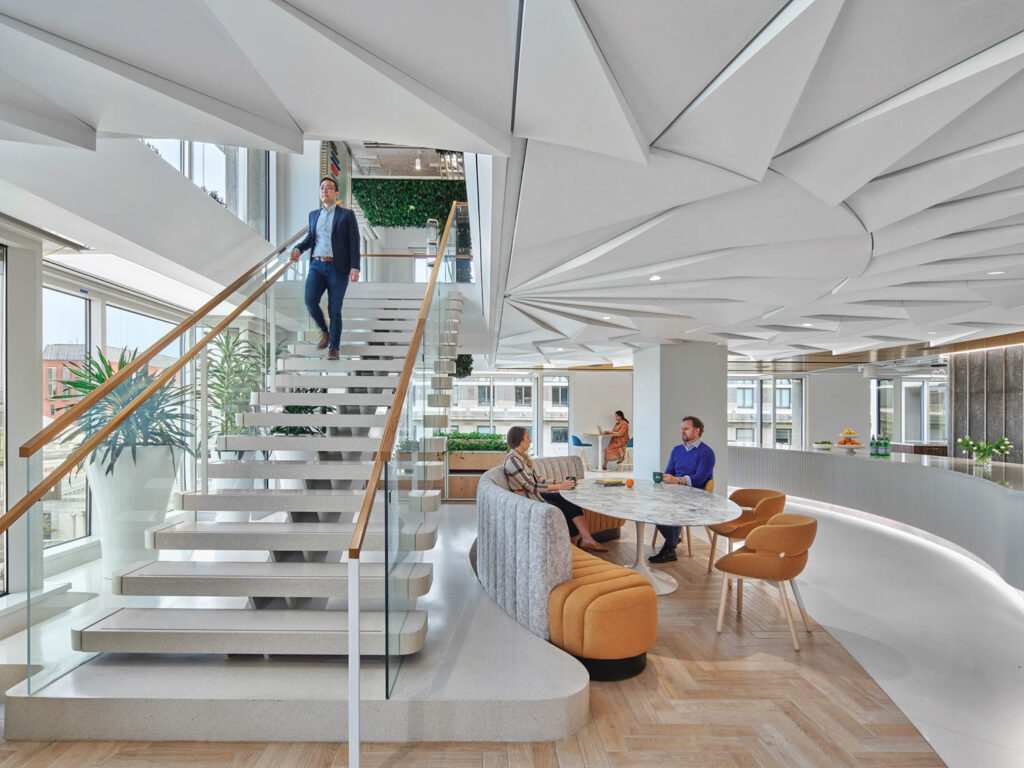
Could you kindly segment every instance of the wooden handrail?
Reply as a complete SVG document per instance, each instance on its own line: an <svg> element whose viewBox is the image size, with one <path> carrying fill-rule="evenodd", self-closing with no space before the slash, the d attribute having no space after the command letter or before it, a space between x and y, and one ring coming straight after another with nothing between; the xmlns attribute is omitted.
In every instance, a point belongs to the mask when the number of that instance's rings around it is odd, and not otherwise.
<svg viewBox="0 0 1024 768"><path fill-rule="evenodd" d="M457 202L452 204L442 237L439 244L437 257L433 266L412 338L399 379L392 404L372 469L365 494L350 542L348 553L350 559L359 559L373 504L386 458L390 456L398 430L401 414L433 296L434 290L444 256L444 252L456 210L462 203Z"/></svg>
<svg viewBox="0 0 1024 768"><path fill-rule="evenodd" d="M56 437L86 411L145 365L169 344L188 330L248 281L253 275L279 255L293 242L308 232L307 225L266 257L243 274L166 334L162 338L103 383L66 410L34 436L20 446L19 456L29 458Z"/></svg>
<svg viewBox="0 0 1024 768"><path fill-rule="evenodd" d="M105 425L68 456L66 460L0 517L0 533L4 532L63 478L151 396L164 386L216 336L226 328L257 299L270 288L294 262L289 261L282 266L261 287L256 290L204 336L195 346L166 369L148 386Z"/></svg>

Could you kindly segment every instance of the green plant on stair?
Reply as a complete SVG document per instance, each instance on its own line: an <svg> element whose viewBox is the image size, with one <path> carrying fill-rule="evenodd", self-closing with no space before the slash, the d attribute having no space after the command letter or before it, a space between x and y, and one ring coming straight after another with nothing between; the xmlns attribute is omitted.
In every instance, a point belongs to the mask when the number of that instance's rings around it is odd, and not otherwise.
<svg viewBox="0 0 1024 768"><path fill-rule="evenodd" d="M271 429L271 434L282 435L300 436L304 435L323 436L327 434L327 428L315 426L278 426ZM328 414L335 413L337 409L333 406L285 405L282 412L286 414ZM296 388L291 391L298 393L311 393L326 394L327 390L319 388Z"/></svg>
<svg viewBox="0 0 1024 768"><path fill-rule="evenodd" d="M456 358L456 362L454 378L458 379L462 379L472 374L473 368L473 359L471 354L458 354Z"/></svg>
<svg viewBox="0 0 1024 768"><path fill-rule="evenodd" d="M239 424L238 414L246 413L250 404L251 393L262 388L266 354L265 346L261 337L253 338L254 334L248 331L228 329L215 337L210 347L208 374L209 402L216 412L212 435L231 435L244 433L245 428Z"/></svg>

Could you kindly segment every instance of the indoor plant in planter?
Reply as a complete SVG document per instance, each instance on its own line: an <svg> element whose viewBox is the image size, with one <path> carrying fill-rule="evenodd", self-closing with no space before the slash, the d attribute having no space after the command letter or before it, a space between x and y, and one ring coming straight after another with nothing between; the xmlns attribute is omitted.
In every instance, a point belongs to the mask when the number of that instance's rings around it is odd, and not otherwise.
<svg viewBox="0 0 1024 768"><path fill-rule="evenodd" d="M260 389L263 383L263 371L267 354L264 343L253 338L254 334L245 330L227 329L216 337L210 345L208 372L209 403L213 412L210 416L210 436L215 440L217 436L240 434L246 429L238 423L240 414L245 413L249 408L252 392ZM213 489L244 489L253 487L254 481L250 479L213 479L210 484ZM214 457L218 460L254 459L254 452L212 450ZM229 519L248 520L248 513L218 513L218 519L225 520Z"/></svg>
<svg viewBox="0 0 1024 768"><path fill-rule="evenodd" d="M164 521L174 482L184 454L191 451L191 432L185 422L188 393L185 388L168 384L158 390L119 425L83 461L94 501L103 553L103 574L107 576L133 562L153 559L152 553L145 548L145 530ZM156 375L144 369L136 372L79 417L66 436L67 441L85 439L105 426L128 404L155 381ZM61 382L64 386L63 398L78 398L95 390L136 357L136 351L122 350L115 368L99 348L95 358L69 365L73 378Z"/></svg>
<svg viewBox="0 0 1024 768"><path fill-rule="evenodd" d="M445 435L448 472L448 498L461 499L475 499L479 476L485 471L502 464L508 451L505 435L475 433L450 433Z"/></svg>

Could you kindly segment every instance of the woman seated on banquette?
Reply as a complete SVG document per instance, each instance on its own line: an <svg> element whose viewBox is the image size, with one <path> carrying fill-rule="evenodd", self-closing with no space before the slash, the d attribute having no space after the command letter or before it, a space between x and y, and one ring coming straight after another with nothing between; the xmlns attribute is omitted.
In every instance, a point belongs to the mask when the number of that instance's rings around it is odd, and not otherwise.
<svg viewBox="0 0 1024 768"><path fill-rule="evenodd" d="M608 550L593 538L585 520L582 508L561 497L558 491L575 488L575 483L571 480L548 482L537 475L532 461L527 453L531 445L531 438L524 427L514 426L507 432L507 442L510 449L504 463L504 471L511 490L536 500L541 500L559 508L565 517L571 541L586 550L604 552Z"/></svg>
<svg viewBox="0 0 1024 768"><path fill-rule="evenodd" d="M613 435L605 449L604 453L602 469L607 470L609 461L615 461L620 465L624 462L626 448L629 440L629 423L622 411L618 410L614 413L615 424L612 430Z"/></svg>

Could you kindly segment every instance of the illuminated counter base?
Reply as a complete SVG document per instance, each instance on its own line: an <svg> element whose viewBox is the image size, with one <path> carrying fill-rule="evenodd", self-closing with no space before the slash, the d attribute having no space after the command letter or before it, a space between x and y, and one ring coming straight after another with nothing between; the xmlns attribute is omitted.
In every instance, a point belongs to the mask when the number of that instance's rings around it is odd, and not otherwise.
<svg viewBox="0 0 1024 768"><path fill-rule="evenodd" d="M904 454L885 459L824 453L739 447L729 447L729 486L769 488L800 497L868 512L936 535L970 552L1000 574L1006 582L1021 590L1024 586L1024 466L994 464L993 480L974 476L973 464L967 460Z"/></svg>

